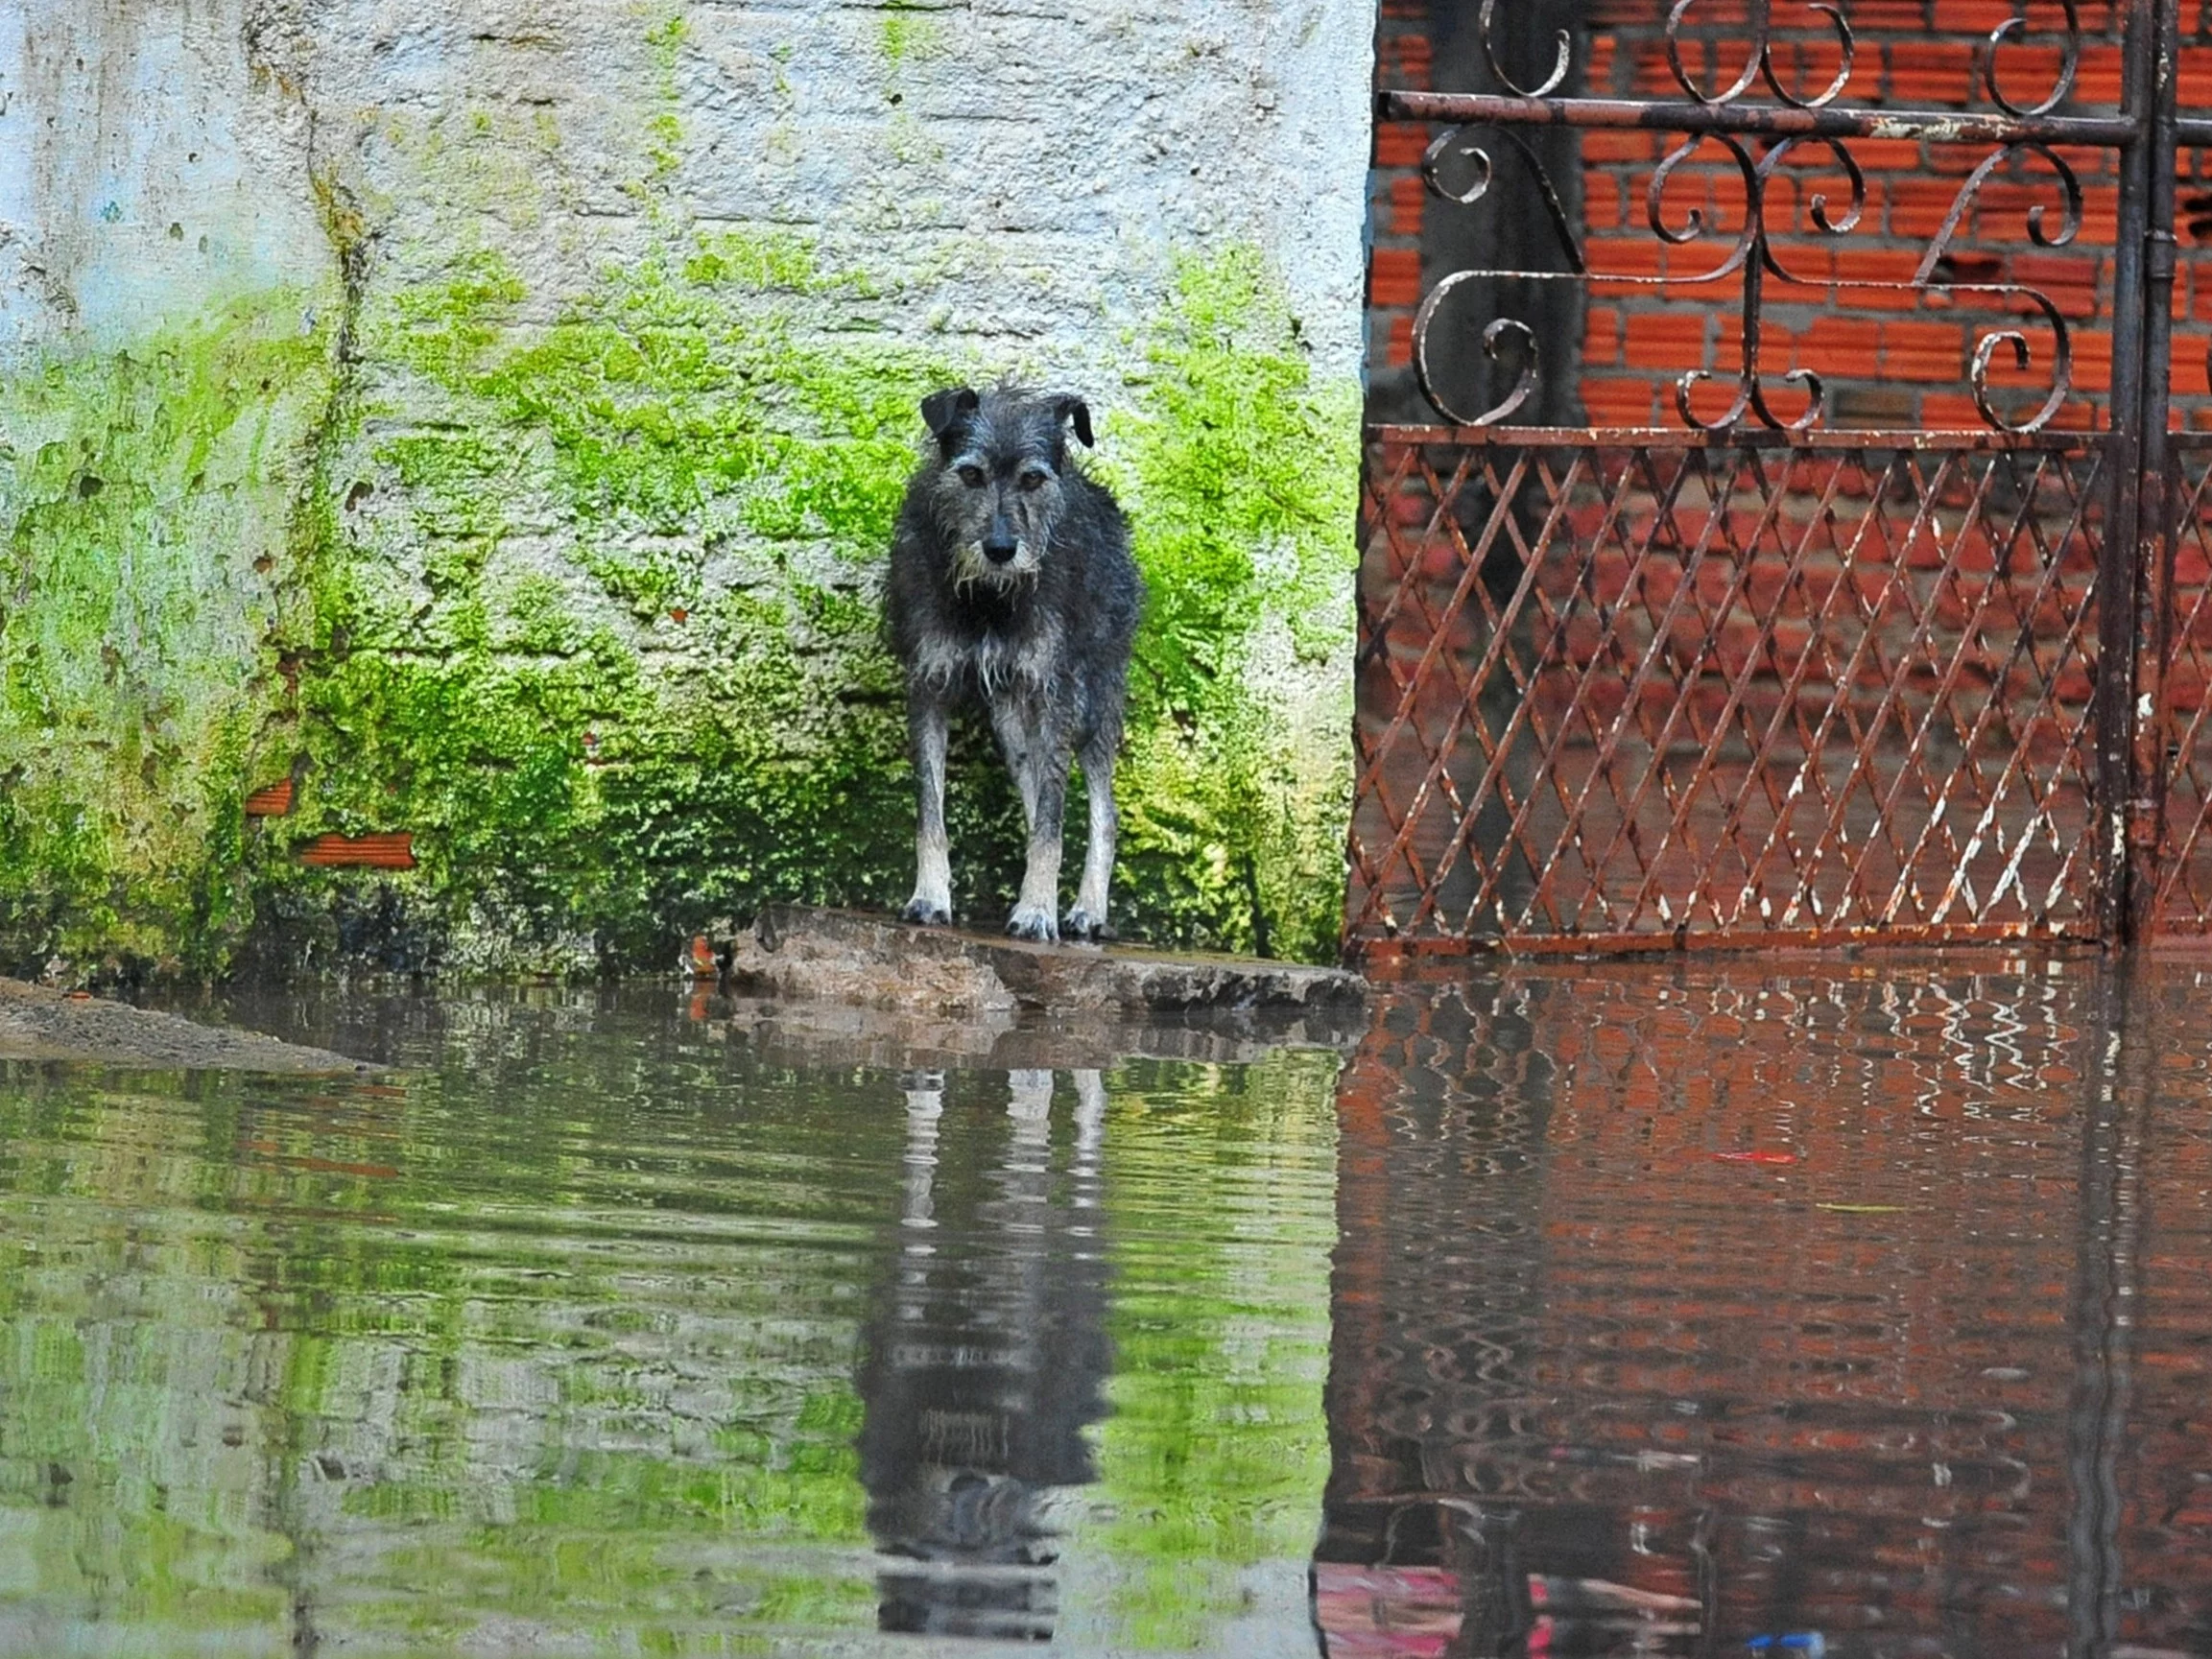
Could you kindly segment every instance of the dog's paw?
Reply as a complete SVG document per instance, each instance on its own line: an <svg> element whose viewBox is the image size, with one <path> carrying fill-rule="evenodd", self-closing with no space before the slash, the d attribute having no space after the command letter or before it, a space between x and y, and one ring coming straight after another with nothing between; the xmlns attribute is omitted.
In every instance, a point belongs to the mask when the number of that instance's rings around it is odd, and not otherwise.
<svg viewBox="0 0 2212 1659"><path fill-rule="evenodd" d="M907 922L924 926L945 926L950 924L952 919L948 909L936 901L917 896L909 902L902 912L902 919Z"/></svg>
<svg viewBox="0 0 2212 1659"><path fill-rule="evenodd" d="M1039 942L1057 942L1059 936L1057 922L1051 911L1040 907L1018 906L1010 916L1006 930L1011 936Z"/></svg>
<svg viewBox="0 0 2212 1659"><path fill-rule="evenodd" d="M1062 920L1060 926L1060 935L1063 939L1091 942L1104 942L1114 936L1104 915L1093 916L1085 908L1079 906L1070 911Z"/></svg>

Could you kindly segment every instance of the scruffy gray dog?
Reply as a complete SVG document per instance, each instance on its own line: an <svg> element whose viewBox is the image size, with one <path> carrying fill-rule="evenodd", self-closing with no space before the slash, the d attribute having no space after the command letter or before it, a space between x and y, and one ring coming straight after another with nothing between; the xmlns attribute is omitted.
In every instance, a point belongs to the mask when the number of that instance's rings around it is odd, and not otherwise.
<svg viewBox="0 0 2212 1659"><path fill-rule="evenodd" d="M931 436L926 460L912 477L896 525L889 571L889 619L893 647L906 671L910 729L918 797L917 880L904 917L927 925L951 921L949 857L943 812L948 714L961 699L981 699L1019 791L1030 829L1026 871L1007 932L1035 940L1105 937L1117 827L1111 777L1122 731L1128 662L1143 593L1122 513L1107 490L1083 473L1065 442L1069 427L1085 447L1094 445L1089 412L1082 399L1004 386L985 393L964 387L932 393L920 406ZM1057 919L1063 812L1071 757L1082 760L1089 807L1087 853L1075 906Z"/></svg>

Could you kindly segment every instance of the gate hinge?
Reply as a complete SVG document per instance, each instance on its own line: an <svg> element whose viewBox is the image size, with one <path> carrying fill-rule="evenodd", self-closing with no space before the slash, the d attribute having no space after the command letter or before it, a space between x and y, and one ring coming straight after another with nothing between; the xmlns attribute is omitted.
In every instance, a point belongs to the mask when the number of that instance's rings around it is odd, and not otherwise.
<svg viewBox="0 0 2212 1659"><path fill-rule="evenodd" d="M2146 275L2153 279L2169 280L2175 276L2176 270L2176 237L2171 229L2153 228L2146 231Z"/></svg>

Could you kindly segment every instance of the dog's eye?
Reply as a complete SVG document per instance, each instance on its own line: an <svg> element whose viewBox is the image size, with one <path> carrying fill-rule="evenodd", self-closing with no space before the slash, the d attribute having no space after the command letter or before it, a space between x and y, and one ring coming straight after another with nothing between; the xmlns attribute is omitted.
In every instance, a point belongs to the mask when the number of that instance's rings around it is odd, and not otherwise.
<svg viewBox="0 0 2212 1659"><path fill-rule="evenodd" d="M971 463L959 466L958 472L963 484L972 488L982 486L986 481L986 475L980 466Z"/></svg>
<svg viewBox="0 0 2212 1659"><path fill-rule="evenodd" d="M1033 491L1040 487L1046 482L1046 475L1038 470L1031 469L1023 472L1019 480L1020 487L1025 491Z"/></svg>

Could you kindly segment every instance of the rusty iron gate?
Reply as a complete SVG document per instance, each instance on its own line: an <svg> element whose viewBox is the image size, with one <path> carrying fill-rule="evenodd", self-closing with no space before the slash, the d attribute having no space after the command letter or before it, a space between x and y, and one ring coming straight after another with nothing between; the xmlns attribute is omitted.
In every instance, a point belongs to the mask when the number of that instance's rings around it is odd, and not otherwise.
<svg viewBox="0 0 2212 1659"><path fill-rule="evenodd" d="M1649 101L1559 95L1574 68L1569 36L1541 84L1518 85L1492 47L1493 0L1477 19L1494 92L1383 91L1382 116L1440 127L1420 166L1433 202L1457 212L1514 170L1557 232L1554 269L1431 273L1413 329L1412 360L1439 423L1368 427L1363 492L1357 763L1345 945L1368 960L1432 951L2047 938L2102 941L2212 931L2212 432L2168 430L2175 393L2204 394L2205 352L2173 352L2177 174L2212 138L2212 122L2182 113L2176 72L2188 48L2176 0L2121 0L2084 24L2073 0L2037 0L1987 33L1965 110L1852 104L1859 48L1847 1L1807 5L1811 30L1778 29L1762 0L1695 38L1693 12L1726 0L1677 0L1664 22L1668 96ZM1655 301L1724 291L1735 334L1724 371L1690 368L1672 390L1677 426L1574 428L1514 424L1550 365L1526 323L1473 302L1593 281ZM1830 408L1819 371L1785 367L1770 315L1775 295L1809 288L1828 310L1944 307L1972 320L1950 421L1859 427ZM1662 132L1640 213L1663 260L1597 270L1538 154L1544 128ZM1947 158L1951 206L1907 279L1855 280L1840 259L1809 277L1805 262L1849 242L1870 211L1860 150L1906 139ZM2105 244L2092 308L2109 320L2109 361L2083 390L2081 312L1986 250L2005 217L2021 250ZM2118 58L2117 100L2098 109L2074 85L2085 51ZM2105 178L2111 218L2085 233L2083 175Z"/></svg>

